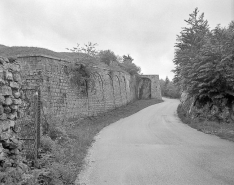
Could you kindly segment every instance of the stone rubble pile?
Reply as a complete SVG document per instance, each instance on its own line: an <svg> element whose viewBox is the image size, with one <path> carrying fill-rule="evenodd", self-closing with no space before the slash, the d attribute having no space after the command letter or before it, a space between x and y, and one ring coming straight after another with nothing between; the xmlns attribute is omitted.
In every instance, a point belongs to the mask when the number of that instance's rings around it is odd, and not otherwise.
<svg viewBox="0 0 234 185"><path fill-rule="evenodd" d="M21 149L21 142L17 136L17 132L19 131L19 127L17 127L16 120L21 117L22 113L21 110L22 98L23 94L21 90L21 86L22 84L20 74L20 67L15 58L6 58L0 57L0 171L5 173L10 172L16 170L21 171L24 167L21 158L19 154Z"/></svg>

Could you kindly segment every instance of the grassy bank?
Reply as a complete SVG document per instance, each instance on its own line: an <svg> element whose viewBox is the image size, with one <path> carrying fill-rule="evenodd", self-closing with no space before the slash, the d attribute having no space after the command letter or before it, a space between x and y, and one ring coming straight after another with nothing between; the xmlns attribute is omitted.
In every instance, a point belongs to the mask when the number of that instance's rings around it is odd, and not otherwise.
<svg viewBox="0 0 234 185"><path fill-rule="evenodd" d="M207 134L210 134L219 136L220 138L229 140L234 142L234 123L225 123L219 122L221 123L214 121L202 120L198 118L194 119L191 119L188 115L187 117L186 112L180 104L177 109L177 113L179 118L180 118L183 123L187 124L193 128L194 128Z"/></svg>
<svg viewBox="0 0 234 185"><path fill-rule="evenodd" d="M85 159L87 153L89 148L94 140L94 137L105 127L119 120L119 119L127 117L151 105L156 104L162 102L162 100L150 99L152 100L139 100L111 111L107 113L100 114L95 117L91 117L81 120L69 122L65 124L55 120L48 121L50 126L49 133L43 136L41 140L42 156L40 162L41 170L44 169L49 172L46 174L41 172L38 179L45 184L56 185L73 185L75 181L77 176L82 169Z"/></svg>

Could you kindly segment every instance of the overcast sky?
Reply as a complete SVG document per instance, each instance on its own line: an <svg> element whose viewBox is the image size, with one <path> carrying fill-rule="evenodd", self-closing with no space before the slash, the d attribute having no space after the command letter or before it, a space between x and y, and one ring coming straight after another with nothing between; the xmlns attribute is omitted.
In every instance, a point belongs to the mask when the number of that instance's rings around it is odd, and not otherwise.
<svg viewBox="0 0 234 185"><path fill-rule="evenodd" d="M188 19L189 15L197 6L200 11L205 13L205 19L207 19L211 28L214 28L218 23L222 26L227 26L234 18L234 0L0 0L0 44L11 46L30 46L41 47L57 51L66 51L66 48L71 48L78 43L83 44L90 41L98 44L97 50L109 49L119 55L130 54L134 59L134 63L141 67L143 74L159 74L164 80L167 75L171 80L174 76L171 71L174 67L172 60L174 56L174 45L176 41L176 35L180 33L181 27L186 26L184 19Z"/></svg>

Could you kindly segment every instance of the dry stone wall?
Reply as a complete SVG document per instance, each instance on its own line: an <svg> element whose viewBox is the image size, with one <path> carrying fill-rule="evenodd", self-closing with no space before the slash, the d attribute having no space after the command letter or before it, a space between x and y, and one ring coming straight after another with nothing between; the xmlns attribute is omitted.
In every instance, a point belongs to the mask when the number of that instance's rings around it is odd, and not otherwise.
<svg viewBox="0 0 234 185"><path fill-rule="evenodd" d="M129 85L134 83L135 78L131 78L129 74L122 71L111 71L111 75L109 69L101 68L93 65L93 73L91 74L91 78L94 83L93 87L88 89L87 93L70 82L71 74L69 70L70 61L54 58L47 56L22 56L19 57L23 82L30 86L38 84L41 88L41 94L44 114L51 115L60 119L77 119L89 116L94 116L100 113L108 111L126 104L137 98L134 86Z"/></svg>
<svg viewBox="0 0 234 185"><path fill-rule="evenodd" d="M0 57L0 171L1 175L0 180L0 184L17 184L21 179L21 174L27 170L26 166L22 163L22 159L19 154L21 149L21 142L19 139L17 134L19 130L17 125L16 120L22 116L22 98L23 94L21 90L21 79L19 71L20 71L20 66L14 58L4 58Z"/></svg>

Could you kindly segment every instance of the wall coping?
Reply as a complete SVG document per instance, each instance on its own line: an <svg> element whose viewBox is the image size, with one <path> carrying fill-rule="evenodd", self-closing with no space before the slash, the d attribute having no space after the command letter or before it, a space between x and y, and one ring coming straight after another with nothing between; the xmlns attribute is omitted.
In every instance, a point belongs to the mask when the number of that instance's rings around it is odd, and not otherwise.
<svg viewBox="0 0 234 185"><path fill-rule="evenodd" d="M154 76L158 76L159 78L159 75L155 74L151 75L153 74L143 74L145 75L140 75L141 77Z"/></svg>
<svg viewBox="0 0 234 185"><path fill-rule="evenodd" d="M31 55L19 55L15 56L18 58L33 57L42 57L46 58L53 59L66 62L70 64L72 63L72 62L66 59L59 58L50 56L49 55L39 54L33 54ZM91 65L91 67L100 69L109 71L112 69L98 67L98 66L93 65L92 67ZM119 70L114 69L114 71L119 72L130 75L131 74L129 74L126 72ZM79 62L81 64L85 65L85 63Z"/></svg>
<svg viewBox="0 0 234 185"><path fill-rule="evenodd" d="M17 55L17 58L34 57L41 57L53 59L66 62L68 63L72 63L71 62L65 59L54 57L48 55L38 54L34 54L30 55Z"/></svg>

